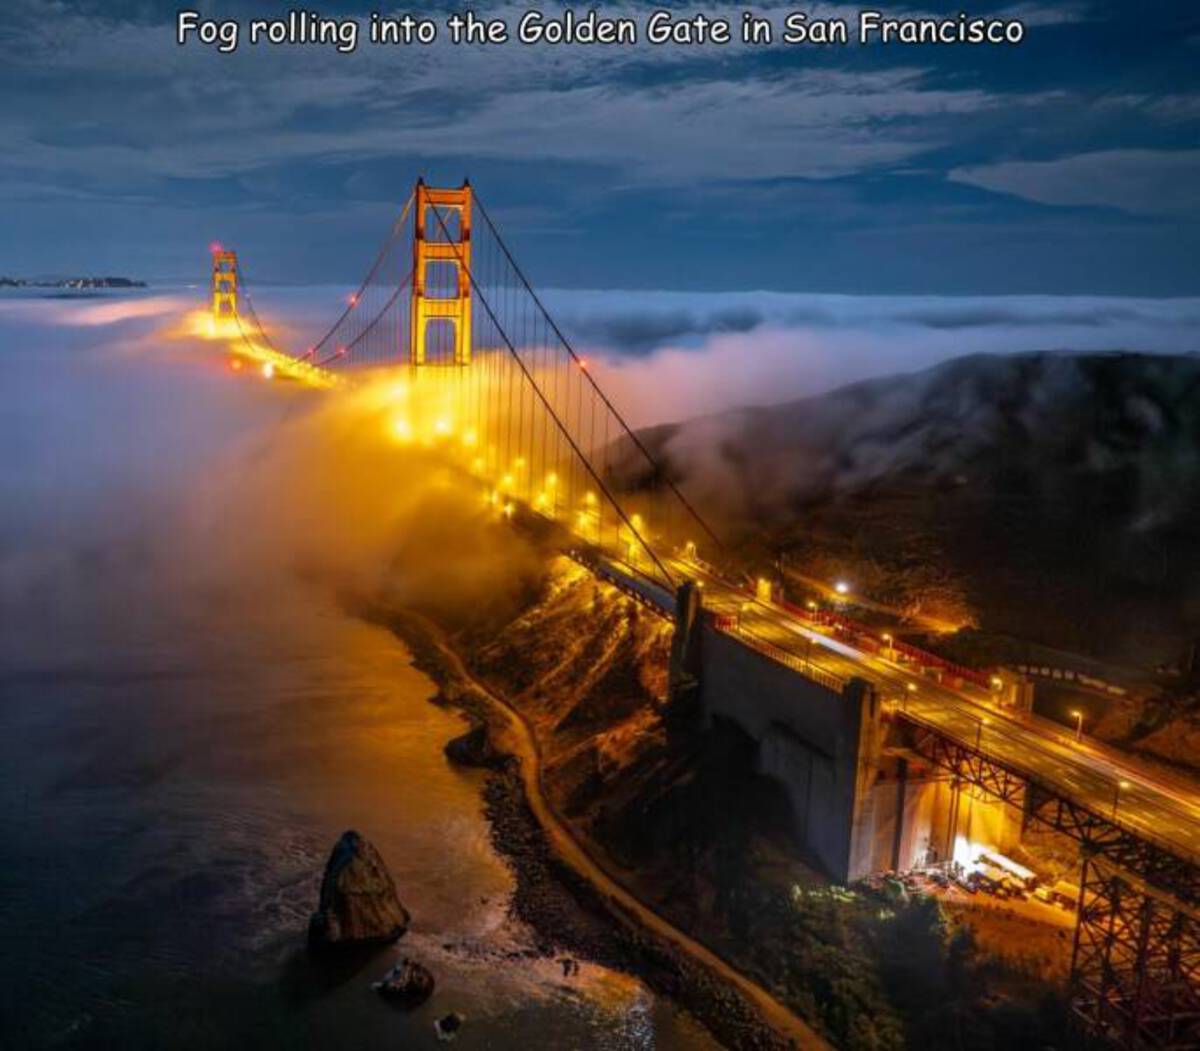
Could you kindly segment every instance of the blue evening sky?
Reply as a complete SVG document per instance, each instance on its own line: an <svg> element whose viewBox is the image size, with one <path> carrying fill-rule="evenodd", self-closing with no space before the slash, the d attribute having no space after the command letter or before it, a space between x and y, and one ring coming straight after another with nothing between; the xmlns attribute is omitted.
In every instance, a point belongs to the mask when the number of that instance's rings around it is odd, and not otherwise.
<svg viewBox="0 0 1200 1051"><path fill-rule="evenodd" d="M203 278L206 246L215 238L238 246L258 280L350 282L361 273L417 173L437 182L470 177L536 282L556 287L960 294L1044 292L1171 296L1200 294L1200 17L1194 4L1092 0L975 5L968 12L1024 17L1028 36L1019 47L671 48L537 47L392 49L363 47L351 56L320 48L242 49L234 55L174 43L174 3L23 0L0 13L0 274L108 272L155 278ZM257 4L230 2L201 7L224 17L278 14L292 7L366 15L369 3ZM855 5L758 5L778 19L791 9L856 17ZM889 6L887 14L958 13L959 5ZM613 3L601 11L643 17L658 4ZM476 10L516 17L523 5L476 4ZM685 5L737 17L743 5Z"/></svg>

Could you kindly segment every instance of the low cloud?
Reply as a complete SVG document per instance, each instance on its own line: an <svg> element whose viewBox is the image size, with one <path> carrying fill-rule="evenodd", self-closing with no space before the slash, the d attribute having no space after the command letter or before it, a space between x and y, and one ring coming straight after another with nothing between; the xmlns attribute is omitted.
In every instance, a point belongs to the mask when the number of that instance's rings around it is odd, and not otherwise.
<svg viewBox="0 0 1200 1051"><path fill-rule="evenodd" d="M1195 215L1200 209L1200 150L1162 150L1130 149L1094 151L1046 161L1011 161L951 170L949 180L1044 204L1062 206L1094 206L1114 208L1140 215Z"/></svg>
<svg viewBox="0 0 1200 1051"><path fill-rule="evenodd" d="M419 449L399 447L392 434L389 404L374 385L336 399L230 372L221 346L181 336L181 328L137 308L161 299L79 303L42 298L2 304L0 334L9 380L0 410L0 510L0 660L23 667L99 660L111 644L131 647L148 638L188 639L258 613L318 640L329 606L347 596L451 612L506 601L537 562L516 532L493 523L477 492L431 464ZM172 323L195 300L174 299ZM454 558L429 558L430 552L450 549Z"/></svg>
<svg viewBox="0 0 1200 1051"><path fill-rule="evenodd" d="M1004 354L1040 350L1133 350L1167 353L1200 353L1200 298L1162 299L1084 296L862 296L755 293L602 292L554 291L544 297L568 337L593 358L599 380L637 425L648 425L743 405L775 403L822 392L862 379L920 369L957 356L979 352Z"/></svg>

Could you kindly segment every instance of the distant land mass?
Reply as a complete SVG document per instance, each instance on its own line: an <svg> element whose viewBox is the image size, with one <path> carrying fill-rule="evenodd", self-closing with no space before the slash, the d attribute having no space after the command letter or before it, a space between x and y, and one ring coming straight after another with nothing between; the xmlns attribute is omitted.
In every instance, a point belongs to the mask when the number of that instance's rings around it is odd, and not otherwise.
<svg viewBox="0 0 1200 1051"><path fill-rule="evenodd" d="M146 282L118 276L90 277L74 277L54 279L29 279L0 276L0 288L30 288L89 289L126 289L147 287Z"/></svg>

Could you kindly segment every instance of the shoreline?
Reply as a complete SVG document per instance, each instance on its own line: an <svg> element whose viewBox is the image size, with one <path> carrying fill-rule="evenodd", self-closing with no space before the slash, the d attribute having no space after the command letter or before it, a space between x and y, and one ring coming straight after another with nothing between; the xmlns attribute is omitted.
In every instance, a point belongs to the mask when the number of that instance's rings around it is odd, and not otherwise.
<svg viewBox="0 0 1200 1051"><path fill-rule="evenodd" d="M788 1048L829 1048L825 1040L748 976L742 974L642 902L600 863L550 806L541 786L540 746L521 713L474 678L435 624L416 614L390 615L385 623L409 648L414 664L440 687L432 703L454 708L468 717L464 736L482 725L497 755L486 780L483 796L493 844L512 868L517 881L511 908L537 935L540 949L549 954L559 949L632 974L691 1014L728 1048L755 1051L781 1051Z"/></svg>

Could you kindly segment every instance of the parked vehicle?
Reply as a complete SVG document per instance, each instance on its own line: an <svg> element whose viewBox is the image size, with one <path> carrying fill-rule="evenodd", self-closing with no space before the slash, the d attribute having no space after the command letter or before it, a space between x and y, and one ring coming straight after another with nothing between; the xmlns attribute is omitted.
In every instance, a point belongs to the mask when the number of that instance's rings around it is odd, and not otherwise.
<svg viewBox="0 0 1200 1051"><path fill-rule="evenodd" d="M1037 882L1037 875L1031 869L996 851L987 851L980 854L978 860L981 863L1004 872L1009 882L1027 890L1032 888Z"/></svg>

